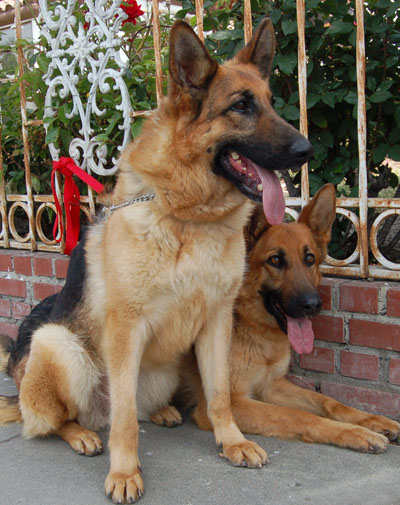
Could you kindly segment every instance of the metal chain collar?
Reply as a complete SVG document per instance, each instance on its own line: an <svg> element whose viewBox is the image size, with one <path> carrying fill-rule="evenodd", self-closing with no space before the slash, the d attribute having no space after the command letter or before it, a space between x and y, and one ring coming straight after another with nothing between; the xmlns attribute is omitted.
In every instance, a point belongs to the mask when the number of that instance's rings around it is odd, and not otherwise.
<svg viewBox="0 0 400 505"><path fill-rule="evenodd" d="M103 211L109 215L116 210L131 205L135 203L149 201L153 200L155 198L155 194L149 193L144 195L143 195L127 201L121 204L117 205L113 205L109 207L104 206Z"/></svg>

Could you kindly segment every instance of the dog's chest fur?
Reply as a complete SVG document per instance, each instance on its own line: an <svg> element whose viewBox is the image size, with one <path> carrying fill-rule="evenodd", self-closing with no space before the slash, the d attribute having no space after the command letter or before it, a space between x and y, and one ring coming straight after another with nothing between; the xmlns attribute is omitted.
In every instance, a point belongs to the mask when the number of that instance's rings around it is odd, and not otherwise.
<svg viewBox="0 0 400 505"><path fill-rule="evenodd" d="M144 204L112 216L120 220L118 228L111 221L103 225L90 237L89 242L100 240L106 244L105 253L102 257L92 255L88 262L90 283L96 284L97 299L92 306L92 317L103 318L107 308L114 299L124 300L124 315L132 320L132 327L139 321L148 327L150 336L141 366L176 362L182 353L188 350L200 332L218 312L222 303L235 298L242 280L244 268L244 244L241 228L247 217L247 205L237 213L234 228L230 219L229 226L225 223L177 223L167 218L159 222ZM98 251L94 244L92 251ZM105 275L99 274L100 268Z"/></svg>
<svg viewBox="0 0 400 505"><path fill-rule="evenodd" d="M215 317L223 301L229 299L233 301L238 291L241 281L244 268L242 247L239 239L228 252L223 246L209 239L209 247L205 247L204 241L194 241L192 251L186 251L184 246L179 254L179 258L175 266L171 266L170 272L164 277L160 291L151 302L144 306L146 317L150 321L154 329L153 337L144 356L144 362L163 359L169 361L174 359L170 352L178 354L187 351L207 322Z"/></svg>
<svg viewBox="0 0 400 505"><path fill-rule="evenodd" d="M245 394L259 399L266 396L270 386L273 381L280 378L286 374L289 366L290 358L289 346L286 335L278 329L270 329L267 335L261 331L257 332L254 327L249 327L246 320L239 317L233 332L230 359L231 381L231 389L234 394Z"/></svg>

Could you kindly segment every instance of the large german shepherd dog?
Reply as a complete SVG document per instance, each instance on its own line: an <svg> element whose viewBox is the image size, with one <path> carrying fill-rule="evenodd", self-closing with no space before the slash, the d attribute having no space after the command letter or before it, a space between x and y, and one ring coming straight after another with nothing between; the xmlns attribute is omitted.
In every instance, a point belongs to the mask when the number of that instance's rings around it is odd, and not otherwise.
<svg viewBox="0 0 400 505"><path fill-rule="evenodd" d="M321 307L321 302L317 289L320 279L319 265L324 258L331 233L331 226L335 218L335 190L333 185L325 185L303 210L297 223L285 223L269 226L261 212L256 211L246 229L248 249L248 273L239 293L236 304L230 361L230 371L232 411L236 422L243 432L283 438L331 444L364 452L379 453L387 449L388 441L400 441L400 424L382 416L372 415L344 405L321 394L298 387L286 379L290 361L290 347L299 353L310 353L313 347L314 336L309 316L315 315ZM211 429L200 381L194 381L197 385L198 403L194 416L200 428ZM186 367L184 384L193 383L194 368Z"/></svg>
<svg viewBox="0 0 400 505"><path fill-rule="evenodd" d="M29 437L58 434L80 453L93 456L102 450L100 439L93 431L110 422L110 470L105 482L105 493L116 503L133 503L143 494L143 486L138 455L138 419L153 418L156 422L169 424L180 423L179 413L168 404L178 384L180 361L194 344L200 371L209 418L224 455L232 464L261 468L268 456L258 445L245 439L233 419L230 407L228 353L231 333L233 304L241 284L245 267L245 247L242 231L252 207L247 197L262 201L269 220L279 221L284 211L284 200L275 170L298 168L313 154L310 144L300 133L277 116L272 107L268 79L274 52L274 32L269 20L265 18L249 43L231 60L219 67L187 23L177 21L171 30L168 97L147 121L141 135L121 156L113 204L118 205L145 194L153 194L155 199L123 206L91 226L71 259L65 286L59 295L44 302L24 325L11 354L9 369L19 388L18 404L1 409L0 420L22 417L24 434Z"/></svg>

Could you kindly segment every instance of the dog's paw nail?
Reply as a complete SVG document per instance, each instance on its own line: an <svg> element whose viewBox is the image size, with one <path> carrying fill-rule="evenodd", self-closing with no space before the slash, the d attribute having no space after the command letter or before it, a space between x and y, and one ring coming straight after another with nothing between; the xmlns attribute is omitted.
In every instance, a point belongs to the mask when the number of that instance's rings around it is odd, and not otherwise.
<svg viewBox="0 0 400 505"><path fill-rule="evenodd" d="M398 440L398 435L396 433L390 432L385 432L384 435L388 438L390 442L396 442L397 438Z"/></svg>

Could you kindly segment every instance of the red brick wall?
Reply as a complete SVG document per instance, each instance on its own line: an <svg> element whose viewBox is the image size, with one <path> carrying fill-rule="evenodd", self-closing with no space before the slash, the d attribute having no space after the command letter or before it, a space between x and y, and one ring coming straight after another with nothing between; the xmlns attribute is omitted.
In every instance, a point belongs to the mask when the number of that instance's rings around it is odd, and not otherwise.
<svg viewBox="0 0 400 505"><path fill-rule="evenodd" d="M324 278L320 288L324 310L312 321L316 339L312 354L300 356L293 354L291 380L305 387L321 392L353 406L400 419L400 283L379 281L358 281L346 279ZM68 257L58 254L0 249L0 333L14 338L22 318L43 298L61 289L67 271Z"/></svg>
<svg viewBox="0 0 400 505"><path fill-rule="evenodd" d="M376 413L384 414L400 419L400 284L395 282L375 281L364 281L336 278L323 278L320 289L323 306L321 314L313 319L315 338L314 350L311 354L299 356L293 353L291 379L295 383L320 392L352 406Z"/></svg>
<svg viewBox="0 0 400 505"><path fill-rule="evenodd" d="M66 274L69 258L55 253L30 252L26 251L0 249L0 334L15 338L21 321L30 311L33 307L46 297L58 291L62 288Z"/></svg>

